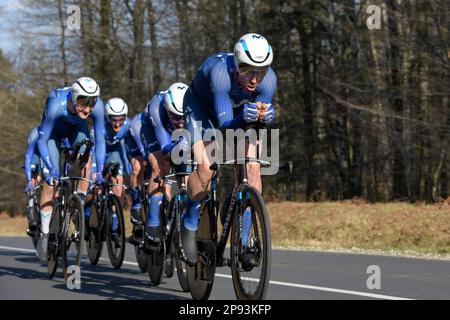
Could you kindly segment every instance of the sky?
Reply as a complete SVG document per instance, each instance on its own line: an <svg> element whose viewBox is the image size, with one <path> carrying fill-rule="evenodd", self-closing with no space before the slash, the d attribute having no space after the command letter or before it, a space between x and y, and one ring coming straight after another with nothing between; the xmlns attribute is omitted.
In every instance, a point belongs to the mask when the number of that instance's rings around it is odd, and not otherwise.
<svg viewBox="0 0 450 320"><path fill-rule="evenodd" d="M13 53L17 49L18 45L10 31L10 28L13 28L14 24L14 19L20 12L21 5L19 0L0 0L0 47L4 53L8 55Z"/></svg>

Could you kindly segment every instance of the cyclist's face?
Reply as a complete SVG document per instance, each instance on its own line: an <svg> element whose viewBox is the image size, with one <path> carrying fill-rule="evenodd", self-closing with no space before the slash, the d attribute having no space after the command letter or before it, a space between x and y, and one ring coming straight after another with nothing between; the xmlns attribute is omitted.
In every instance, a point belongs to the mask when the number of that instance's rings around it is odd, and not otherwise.
<svg viewBox="0 0 450 320"><path fill-rule="evenodd" d="M257 87L261 82L267 73L269 66L263 67L256 67L244 64L240 64L238 74L238 82L246 91L251 93L255 91Z"/></svg>
<svg viewBox="0 0 450 320"><path fill-rule="evenodd" d="M79 117L82 119L87 119L92 111L96 103L97 99L96 97L88 97L80 96L77 98L77 102L75 108Z"/></svg>
<svg viewBox="0 0 450 320"><path fill-rule="evenodd" d="M110 116L109 119L109 123L112 130L117 133L118 132L119 132L125 121L125 116Z"/></svg>
<svg viewBox="0 0 450 320"><path fill-rule="evenodd" d="M184 128L184 118L185 117L170 113L169 112L169 117L175 129L179 129Z"/></svg>

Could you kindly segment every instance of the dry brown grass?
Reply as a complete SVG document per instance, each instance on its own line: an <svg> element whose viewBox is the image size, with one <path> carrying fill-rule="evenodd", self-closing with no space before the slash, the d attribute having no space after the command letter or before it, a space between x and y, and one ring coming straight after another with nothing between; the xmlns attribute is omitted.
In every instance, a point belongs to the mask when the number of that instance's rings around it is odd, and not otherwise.
<svg viewBox="0 0 450 320"><path fill-rule="evenodd" d="M282 202L267 204L270 214L272 241L274 246L287 247L312 247L332 249L344 248L348 250L352 248L382 250L413 251L421 253L444 254L450 254L450 205L446 204L426 205L415 205L404 203L369 204L359 200L350 201L314 203ZM0 216L0 236L25 236L26 224L26 217L11 218L3 212ZM125 216L127 235L130 234L129 211L125 210Z"/></svg>
<svg viewBox="0 0 450 320"><path fill-rule="evenodd" d="M360 201L344 201L342 202L308 203L282 202L278 203L269 203L268 208L270 213L272 238L274 245L285 246L297 246L330 248L350 248L411 251L423 253L446 254L450 253L450 207L438 205L415 205L404 203L370 204Z"/></svg>

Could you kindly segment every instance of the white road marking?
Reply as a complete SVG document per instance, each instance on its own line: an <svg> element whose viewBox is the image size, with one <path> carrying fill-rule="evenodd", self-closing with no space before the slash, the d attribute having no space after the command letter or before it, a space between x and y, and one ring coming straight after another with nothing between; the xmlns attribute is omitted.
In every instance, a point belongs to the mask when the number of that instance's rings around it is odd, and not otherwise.
<svg viewBox="0 0 450 320"><path fill-rule="evenodd" d="M324 287L293 283L285 282L270 280L269 283L273 285L277 285L291 287L313 290L323 291L337 293L366 297L378 299L397 300L413 300L413 299L401 297L385 295L356 291L338 289L334 288ZM24 252L30 253L34 253L37 251L30 249L12 247L0 246L0 250L6 250ZM232 279L231 275L216 273L217 277ZM136 262L127 261L123 261L123 264L134 266L139 266ZM250 278L244 278L245 280L252 281L258 281L258 279ZM100 260L109 261L109 259L105 258L100 258Z"/></svg>

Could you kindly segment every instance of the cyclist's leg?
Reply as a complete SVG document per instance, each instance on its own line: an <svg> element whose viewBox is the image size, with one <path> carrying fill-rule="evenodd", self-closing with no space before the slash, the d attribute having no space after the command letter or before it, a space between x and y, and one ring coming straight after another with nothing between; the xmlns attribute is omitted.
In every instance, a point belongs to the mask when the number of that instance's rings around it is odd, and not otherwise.
<svg viewBox="0 0 450 320"><path fill-rule="evenodd" d="M142 224L140 212L141 208L140 195L140 190L139 185L143 180L143 175L145 164L144 158L141 155L134 157L130 160L132 167L132 171L130 177L130 188L132 200L131 216L130 219L133 224Z"/></svg>
<svg viewBox="0 0 450 320"><path fill-rule="evenodd" d="M260 192L262 192L262 186L261 171L260 164L256 162L250 162L246 164L247 170L247 177L249 185L256 188ZM252 224L251 209L247 208L244 213L243 218L243 237L242 241L243 245L247 245L248 239ZM246 143L246 156L252 158L258 158L258 146L260 146L261 141L257 141L256 143Z"/></svg>
<svg viewBox="0 0 450 320"><path fill-rule="evenodd" d="M150 197L148 207L148 223L146 227L146 235L147 239L158 244L162 239L159 231L160 221L160 208L163 198L162 191L160 187L160 183L156 183L154 180L159 176L161 177L168 174L170 167L169 161L165 160L162 153L155 133L152 127L146 126L142 126L142 139L147 157L147 159L151 167L151 175L149 183L149 191Z"/></svg>
<svg viewBox="0 0 450 320"><path fill-rule="evenodd" d="M130 220L134 224L142 224L140 212L141 207L140 196L140 191L139 184L143 181L143 177L145 162L144 158L141 154L134 138L132 137L125 137L125 143L126 151L128 159L131 165L130 180L130 188L132 201L131 214Z"/></svg>
<svg viewBox="0 0 450 320"><path fill-rule="evenodd" d="M49 185L47 182L44 182L43 187L41 194L40 201L40 205L41 227L42 235L39 240L37 246L37 255L41 262L47 262L47 249L49 228L51 216L53 208L53 199L54 187ZM51 160L54 165L55 163L55 169L59 175L59 148L57 142L58 140L54 135L47 141ZM47 178L50 172L41 159L42 170L44 178Z"/></svg>
<svg viewBox="0 0 450 320"><path fill-rule="evenodd" d="M248 162L246 168L247 166L247 177L249 185L256 188L261 194L262 189L261 168L259 162ZM259 158L258 149L260 150L261 141L257 141L256 143L246 143L246 156L252 158Z"/></svg>
<svg viewBox="0 0 450 320"><path fill-rule="evenodd" d="M201 201L206 197L209 183L211 181L214 172L210 169L211 161L208 157L206 149L212 141L202 141L202 132L216 127L216 123L212 115L195 94L193 94L189 89L184 98L184 112L186 127L190 134L192 146L194 154L194 159L196 159L198 163L197 169L190 175L188 182L188 192L189 198L193 201Z"/></svg>
<svg viewBox="0 0 450 320"><path fill-rule="evenodd" d="M31 179L33 188L34 187L36 187L41 181L40 159L38 155L37 154L33 154L31 161L31 175L32 179ZM29 227L35 228L37 223L37 222L34 215L34 196L29 198L28 203L27 211L27 215Z"/></svg>
<svg viewBox="0 0 450 320"><path fill-rule="evenodd" d="M88 126L87 121L81 121L78 125L72 126L71 131L68 137L70 145L74 146L75 149L83 140L90 138L89 130ZM77 188L77 192L81 198L84 204L86 201L86 197L89 186L89 182L81 180L78 184ZM92 152L92 148L88 161L82 169L81 172L81 176L86 179L90 179L91 174Z"/></svg>
<svg viewBox="0 0 450 320"><path fill-rule="evenodd" d="M93 192L94 188L94 184L93 182L89 184L89 190L86 197L86 201L84 205L84 209L86 226L85 231L86 229L86 234L89 234L89 221L91 213L91 208L92 202L94 199L94 194ZM95 181L97 169L96 165L95 154L95 145L92 151L91 162L90 176L92 181ZM93 132L91 135L91 142L93 138Z"/></svg>
<svg viewBox="0 0 450 320"><path fill-rule="evenodd" d="M197 235L199 212L202 200L206 197L208 185L214 173L209 169L211 162L206 153L206 147L212 142L203 142L201 133L208 129L214 129L215 125L213 122L214 117L206 110L208 110L201 102L197 96L189 89L184 98L184 113L186 128L190 132L194 154L194 158L198 163L198 167L190 176L188 180L188 201L186 211L182 216L181 231L181 240L186 262L187 264L192 265L196 264L198 254L196 237Z"/></svg>

